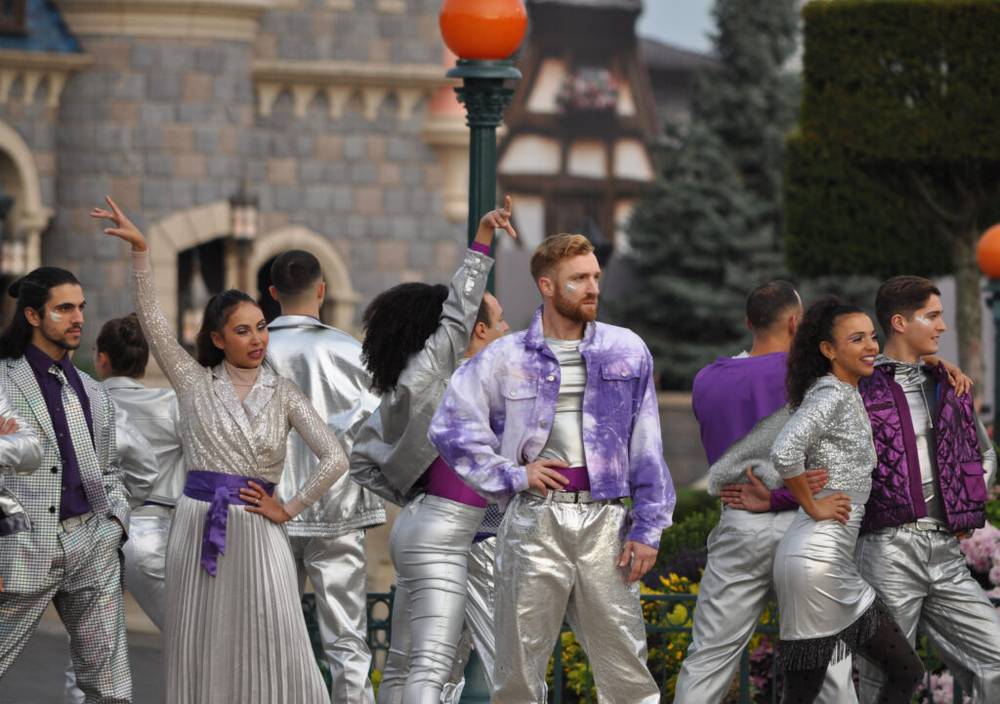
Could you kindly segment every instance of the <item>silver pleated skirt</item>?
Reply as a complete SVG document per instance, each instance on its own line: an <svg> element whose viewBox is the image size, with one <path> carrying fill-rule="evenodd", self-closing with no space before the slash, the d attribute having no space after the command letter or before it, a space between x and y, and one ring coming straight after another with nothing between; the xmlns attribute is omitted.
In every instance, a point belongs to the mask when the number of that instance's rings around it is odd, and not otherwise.
<svg viewBox="0 0 1000 704"><path fill-rule="evenodd" d="M175 704L327 704L329 698L311 649L301 608L295 567L284 528L235 504L229 507L225 553L219 557L217 576L212 577L199 565L204 521L209 504L183 496L175 511L167 553L167 608L165 638L166 701Z"/></svg>
<svg viewBox="0 0 1000 704"><path fill-rule="evenodd" d="M781 643L779 661L784 669L798 670L825 667L832 661L841 659L872 636L878 625L876 593L862 577L854 561L854 551L864 512L864 505L852 503L850 518L846 525L833 520L817 522L800 509L778 546L774 561L774 584L779 603Z"/></svg>

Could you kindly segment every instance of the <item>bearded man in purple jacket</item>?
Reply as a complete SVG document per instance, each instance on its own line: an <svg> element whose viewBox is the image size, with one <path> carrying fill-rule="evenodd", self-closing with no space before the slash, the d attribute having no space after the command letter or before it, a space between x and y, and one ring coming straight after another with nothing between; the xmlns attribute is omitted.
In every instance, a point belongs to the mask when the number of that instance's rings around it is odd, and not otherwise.
<svg viewBox="0 0 1000 704"><path fill-rule="evenodd" d="M547 701L545 678L548 660L567 615L593 667L598 700L612 704L657 704L660 693L646 666L646 639L637 580L654 565L661 533L670 523L676 495L663 456L658 407L654 389L652 357L643 341L629 330L596 322L601 271L589 240L579 235L562 234L548 238L532 256L531 271L544 301L528 329L496 341L456 371L431 424L429 436L441 455L468 484L488 500L508 504L498 536L496 563L496 656L493 703L521 704Z"/></svg>
<svg viewBox="0 0 1000 704"><path fill-rule="evenodd" d="M709 491L722 497L724 505L720 520L708 540L708 561L700 585L694 616L692 641L682 665L675 691L676 704L717 704L725 698L761 614L772 599L772 567L777 546L799 507L769 461L772 441L788 417L786 391L787 355L803 313L801 300L793 285L779 279L756 288L747 299L745 319L754 339L751 349L734 357L721 357L700 371L693 382L692 403L710 468ZM854 704L857 700L851 678L851 657L830 666L818 701L824 704ZM816 492L825 484L826 471L814 470L807 473L811 488Z"/></svg>
<svg viewBox="0 0 1000 704"><path fill-rule="evenodd" d="M873 586L913 644L918 625L928 635L955 677L976 704L1000 702L1000 616L968 569L959 547L959 538L985 523L985 504L996 470L996 452L976 415L970 394L960 394L950 385L944 368L927 364L928 357L937 353L940 335L946 331L939 289L929 280L912 276L897 276L883 283L876 296L876 316L886 336L884 352L876 361L875 373L859 385L872 425L878 461L855 555L863 577ZM861 663L861 701L874 702L880 687L879 670Z"/></svg>

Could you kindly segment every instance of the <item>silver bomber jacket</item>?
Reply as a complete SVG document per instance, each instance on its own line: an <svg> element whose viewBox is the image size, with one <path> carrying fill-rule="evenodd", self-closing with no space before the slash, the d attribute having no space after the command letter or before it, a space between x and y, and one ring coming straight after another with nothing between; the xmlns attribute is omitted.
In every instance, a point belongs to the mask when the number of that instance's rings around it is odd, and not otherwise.
<svg viewBox="0 0 1000 704"><path fill-rule="evenodd" d="M412 356L393 390L382 396L380 406L361 426L354 439L350 471L356 481L394 503L405 505L416 482L439 454L428 438L428 431L435 412L445 393L450 377L461 361L467 348L494 260L490 257L468 249L462 264L451 281L448 297L444 303L439 326L427 340L423 348Z"/></svg>
<svg viewBox="0 0 1000 704"><path fill-rule="evenodd" d="M370 377L361 362L361 344L351 336L312 317L300 315L282 315L269 324L268 360L280 375L294 382L304 393L319 414L337 435L346 453L350 454L353 443L352 428L367 418L378 405L378 397L370 391ZM345 474L315 503L286 524L291 536L336 536L345 532L380 525L386 520L383 502L379 497L354 482ZM299 434L294 431L289 434L283 477L277 488L277 495L283 501L289 501L313 473L317 459Z"/></svg>
<svg viewBox="0 0 1000 704"><path fill-rule="evenodd" d="M185 475L179 425L179 414L176 393L171 388L147 388L137 380L127 377L111 377L101 382L116 405L116 410L124 411L121 416L116 415L119 452L121 456L124 433L140 436L149 446L155 456L155 471L148 494L143 499L174 507L182 494L185 481ZM127 478L130 472L129 466L124 466Z"/></svg>

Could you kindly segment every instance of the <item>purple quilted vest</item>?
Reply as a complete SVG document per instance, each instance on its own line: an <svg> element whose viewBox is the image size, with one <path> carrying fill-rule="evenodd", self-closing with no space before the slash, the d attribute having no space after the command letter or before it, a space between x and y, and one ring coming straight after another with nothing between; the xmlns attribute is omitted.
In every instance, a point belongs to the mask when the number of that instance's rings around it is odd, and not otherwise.
<svg viewBox="0 0 1000 704"><path fill-rule="evenodd" d="M920 469L912 423L904 391L894 380L894 364L879 364L871 377L862 379L859 388L870 419L878 460L873 476L873 483L861 530L865 532L912 522L928 515L923 496ZM948 528L952 531L963 531L984 526L987 494L971 396L957 397L942 367L935 369L938 397L937 416L934 421L937 466L939 475L939 488Z"/></svg>

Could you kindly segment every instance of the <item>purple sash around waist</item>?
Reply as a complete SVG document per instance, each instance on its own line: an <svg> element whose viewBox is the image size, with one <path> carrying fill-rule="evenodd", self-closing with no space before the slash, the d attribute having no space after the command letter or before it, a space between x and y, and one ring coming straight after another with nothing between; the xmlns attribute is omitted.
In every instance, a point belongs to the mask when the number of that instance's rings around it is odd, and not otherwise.
<svg viewBox="0 0 1000 704"><path fill-rule="evenodd" d="M583 466L584 467L554 468L569 480L569 483L560 490L569 492L576 491L589 491L590 487L589 476L587 467Z"/></svg>
<svg viewBox="0 0 1000 704"><path fill-rule="evenodd" d="M482 497L468 486L460 477L442 458L438 456L424 474L425 490L427 494L455 501L462 504L479 508L485 508L488 504Z"/></svg>
<svg viewBox="0 0 1000 704"><path fill-rule="evenodd" d="M245 505L239 494L240 488L249 488L248 482L252 480L265 489L269 495L273 495L275 484L256 478L203 471L189 471L187 476L183 494L187 497L210 504L205 520L200 563L211 576L216 576L218 556L224 553L226 538L229 504Z"/></svg>

